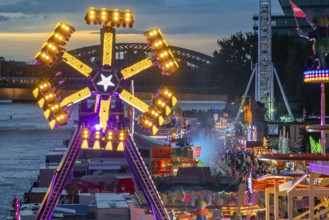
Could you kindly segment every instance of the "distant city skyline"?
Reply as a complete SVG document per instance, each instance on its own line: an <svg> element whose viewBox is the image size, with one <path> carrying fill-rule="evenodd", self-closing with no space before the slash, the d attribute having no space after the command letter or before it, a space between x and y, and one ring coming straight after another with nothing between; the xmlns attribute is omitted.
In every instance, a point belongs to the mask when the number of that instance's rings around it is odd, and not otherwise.
<svg viewBox="0 0 329 220"><path fill-rule="evenodd" d="M77 29L65 48L69 50L85 46L96 45L100 42L99 32L100 26L86 24L84 18L88 8L92 6L98 9L104 7L110 10L117 8L121 11L129 8L133 13L135 22L133 28L117 28L117 42L146 42L143 33L152 28L160 28L169 45L186 48L210 55L218 48L217 40L228 37L240 31L245 32L252 31L253 20L252 15L258 12L258 1L252 0L158 0L147 0L141 1L123 0L109 1L101 0L97 1L77 0L68 1L60 0L55 1L41 0L1 0L0 5L0 55L8 60L27 61L32 62L36 53L47 39L57 22L62 21L69 23ZM272 13L282 13L278 0L273 0L272 5Z"/></svg>

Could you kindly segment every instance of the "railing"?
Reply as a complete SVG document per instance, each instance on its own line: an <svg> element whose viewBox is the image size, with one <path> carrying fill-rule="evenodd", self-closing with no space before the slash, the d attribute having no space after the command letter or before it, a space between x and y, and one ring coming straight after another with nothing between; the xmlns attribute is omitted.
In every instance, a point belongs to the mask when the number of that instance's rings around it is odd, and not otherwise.
<svg viewBox="0 0 329 220"><path fill-rule="evenodd" d="M127 142L126 140L124 155L135 177L135 179L145 198L148 204L152 211L153 215L156 220L170 220L166 209L156 188L151 176L148 171L146 166L135 144L130 135L128 135Z"/></svg>
<svg viewBox="0 0 329 220"><path fill-rule="evenodd" d="M65 185L68 176L77 158L80 149L81 143L80 135L81 131L79 127L78 127L73 135L67 151L61 161L57 169L54 174L54 176L46 194L45 195L37 214L36 220L50 220L51 218L56 204Z"/></svg>

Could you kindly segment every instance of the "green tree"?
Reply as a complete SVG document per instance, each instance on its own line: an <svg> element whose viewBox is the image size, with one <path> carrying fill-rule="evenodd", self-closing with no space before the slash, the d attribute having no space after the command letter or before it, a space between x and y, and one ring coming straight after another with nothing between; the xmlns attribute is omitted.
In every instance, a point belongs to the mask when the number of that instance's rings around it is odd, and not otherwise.
<svg viewBox="0 0 329 220"><path fill-rule="evenodd" d="M219 91L227 95L232 99L235 96L241 96L246 86L251 73L251 63L256 63L257 55L257 37L256 33L247 32L247 33L239 32L229 38L225 38L216 42L220 48L213 53L214 61L211 67L211 77L213 80L212 82L219 87Z"/></svg>
<svg viewBox="0 0 329 220"><path fill-rule="evenodd" d="M320 153L322 152L321 141L320 139L317 141L314 140L312 136L309 137L309 138L311 149L311 153Z"/></svg>
<svg viewBox="0 0 329 220"><path fill-rule="evenodd" d="M300 127L299 134L301 136L301 140L299 144L302 146L300 146L300 150L301 152L312 153L316 153L312 151L311 141L314 149L315 145L314 144L319 141L320 141L320 133L311 133L306 131L305 127L301 128Z"/></svg>
<svg viewBox="0 0 329 220"><path fill-rule="evenodd" d="M302 114L302 109L305 107L308 113L315 113L319 112L319 85L315 84L307 84L303 82L303 73L306 69L305 65L305 61L312 53L310 42L305 42L301 40L287 36L272 36L272 61L276 69L284 89L286 95L293 109L294 113ZM219 92L228 96L229 100L234 100L235 96L240 98L243 95L252 72L251 68L251 64L257 64L257 49L258 45L257 32L249 32L245 33L239 32L231 36L217 41L219 48L213 53L214 61L211 67L212 84L218 86ZM274 86L276 105L281 108L277 109L279 114L287 114L279 88L275 81ZM248 92L253 96L253 88ZM254 88L254 81L251 87Z"/></svg>

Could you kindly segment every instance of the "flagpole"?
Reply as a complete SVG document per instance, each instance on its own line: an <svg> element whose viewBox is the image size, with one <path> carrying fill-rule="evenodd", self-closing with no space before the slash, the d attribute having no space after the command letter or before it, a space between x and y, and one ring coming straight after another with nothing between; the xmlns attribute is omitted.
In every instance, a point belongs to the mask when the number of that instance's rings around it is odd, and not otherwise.
<svg viewBox="0 0 329 220"><path fill-rule="evenodd" d="M297 28L299 29L299 24L296 17L294 11L293 13L294 19L296 23ZM290 4L290 6L292 2L293 1L289 0Z"/></svg>
<svg viewBox="0 0 329 220"><path fill-rule="evenodd" d="M295 21L298 29L299 29L299 24L296 17L294 16Z"/></svg>

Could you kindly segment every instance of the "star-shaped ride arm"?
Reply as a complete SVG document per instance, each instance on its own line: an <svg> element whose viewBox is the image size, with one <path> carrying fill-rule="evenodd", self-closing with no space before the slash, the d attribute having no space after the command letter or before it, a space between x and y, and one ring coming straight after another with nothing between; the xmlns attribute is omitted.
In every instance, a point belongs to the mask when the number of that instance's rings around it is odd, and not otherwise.
<svg viewBox="0 0 329 220"><path fill-rule="evenodd" d="M85 87L85 88L78 91L68 96L61 101L61 107L68 106L69 106L78 102L82 101L82 100L87 98L91 96L91 92L89 88L87 87Z"/></svg>
<svg viewBox="0 0 329 220"><path fill-rule="evenodd" d="M62 100L59 104L59 107L62 108L68 106L69 106L78 102L89 97L90 97L91 93L90 89L87 87L83 89L70 95ZM51 113L51 108L50 110L49 108L44 111L44 117L48 119Z"/></svg>
<svg viewBox="0 0 329 220"><path fill-rule="evenodd" d="M55 103L48 108L44 111L44 115L46 119L49 119L52 113L57 112L64 108L65 107L69 106L81 101L82 100L87 98L90 97L91 93L90 89L87 87L83 89L68 96L62 100L59 104L57 103ZM56 126L56 121L54 117L49 123L49 124L52 129Z"/></svg>
<svg viewBox="0 0 329 220"><path fill-rule="evenodd" d="M62 56L62 60L69 65L79 72L83 75L87 77L91 74L93 69L86 64L81 61L73 56L67 52L63 52L65 53Z"/></svg>
<svg viewBox="0 0 329 220"><path fill-rule="evenodd" d="M134 107L143 113L147 112L149 109L149 105L144 102L130 93L126 90L123 89L119 94L119 97L124 101L130 105Z"/></svg>
<svg viewBox="0 0 329 220"><path fill-rule="evenodd" d="M104 133L107 127L107 124L109 116L110 110L110 101L112 100L108 99L106 100L101 100L100 107L99 116L101 127L103 131Z"/></svg>
<svg viewBox="0 0 329 220"><path fill-rule="evenodd" d="M164 121L163 116L162 118L161 112L150 106L127 91L126 90L122 90L120 94L119 92L119 97L124 101L137 109L141 112L142 112L140 121L139 122L144 129L151 130L153 135L155 135L156 134L158 130L157 125L162 125Z"/></svg>
<svg viewBox="0 0 329 220"><path fill-rule="evenodd" d="M127 79L135 75L136 75L142 71L148 68L153 66L153 63L151 59L150 58L146 58L146 59L140 61L122 70L121 69L121 73L124 79Z"/></svg>
<svg viewBox="0 0 329 220"><path fill-rule="evenodd" d="M106 27L105 31L104 29L103 46L103 55L102 62L103 66L111 66L112 64L113 45L113 29L109 27Z"/></svg>

